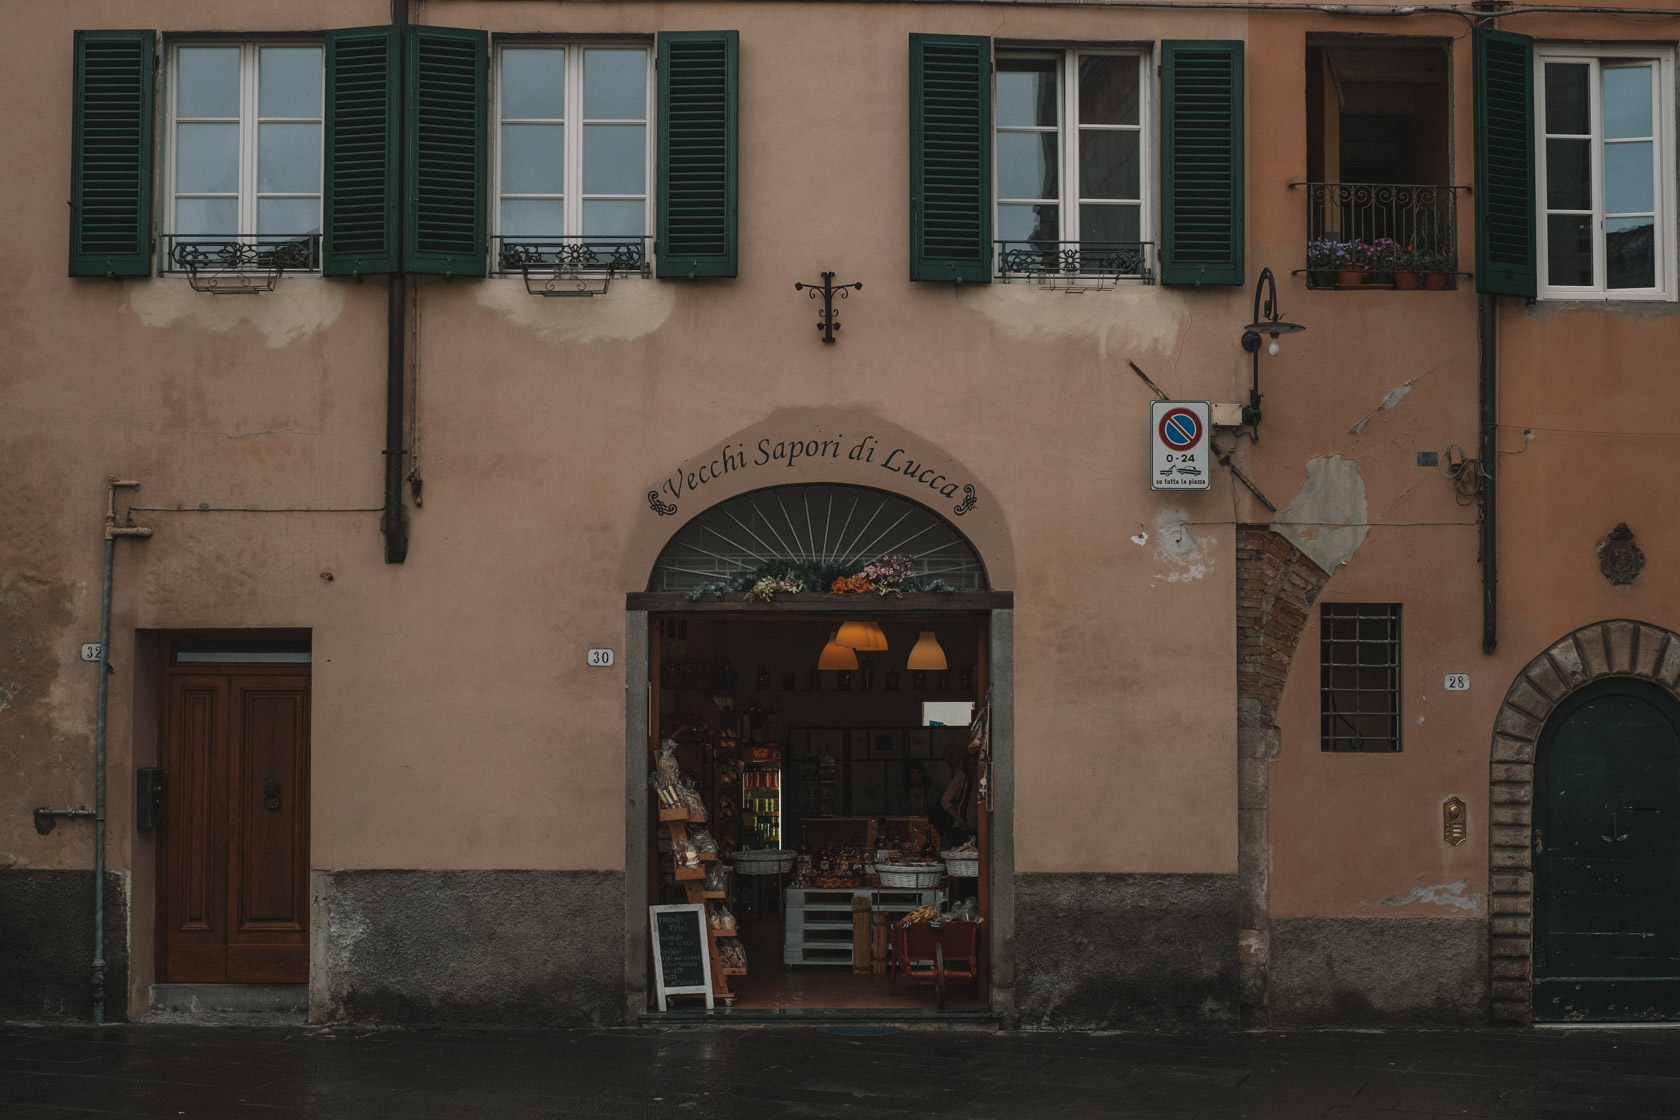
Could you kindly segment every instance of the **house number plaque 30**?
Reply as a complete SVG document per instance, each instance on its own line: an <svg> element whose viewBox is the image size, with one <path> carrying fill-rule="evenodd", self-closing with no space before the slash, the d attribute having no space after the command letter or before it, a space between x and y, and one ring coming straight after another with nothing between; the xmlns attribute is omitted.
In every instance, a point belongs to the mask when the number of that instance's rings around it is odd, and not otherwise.
<svg viewBox="0 0 1680 1120"><path fill-rule="evenodd" d="M586 664L591 667L609 667L613 665L615 659L614 650L609 648L594 648L587 651Z"/></svg>

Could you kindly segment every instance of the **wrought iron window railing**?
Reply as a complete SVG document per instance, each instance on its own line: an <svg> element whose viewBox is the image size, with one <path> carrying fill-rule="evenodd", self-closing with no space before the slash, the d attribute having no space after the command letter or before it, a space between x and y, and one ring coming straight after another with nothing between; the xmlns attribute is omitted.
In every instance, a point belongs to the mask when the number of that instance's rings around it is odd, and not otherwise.
<svg viewBox="0 0 1680 1120"><path fill-rule="evenodd" d="M1153 242L1034 241L997 241L997 275L1004 282L1020 279L1068 291L1076 291L1113 286L1123 280L1153 284Z"/></svg>
<svg viewBox="0 0 1680 1120"><path fill-rule="evenodd" d="M597 237L542 238L495 237L495 272L505 275L521 274L531 294L550 296L591 295L604 293L613 278L633 275L646 276L651 271L647 238Z"/></svg>
<svg viewBox="0 0 1680 1120"><path fill-rule="evenodd" d="M1452 276L1458 272L1456 213L1460 187L1443 185L1329 183L1301 183L1292 185L1306 187L1308 241L1305 270L1310 282L1335 283L1323 277L1344 269L1384 274L1401 271Z"/></svg>
<svg viewBox="0 0 1680 1120"><path fill-rule="evenodd" d="M186 235L170 235L162 238L163 250L159 264L159 274L185 274L194 289L212 294L249 294L271 291L283 272L319 271L321 235L312 233L292 236L257 236L253 237Z"/></svg>

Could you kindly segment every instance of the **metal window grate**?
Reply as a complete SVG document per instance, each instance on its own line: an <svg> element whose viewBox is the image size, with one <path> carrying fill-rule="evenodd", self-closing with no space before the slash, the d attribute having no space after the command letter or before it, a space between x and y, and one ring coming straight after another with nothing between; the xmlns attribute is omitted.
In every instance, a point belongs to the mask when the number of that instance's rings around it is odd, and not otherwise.
<svg viewBox="0 0 1680 1120"><path fill-rule="evenodd" d="M1321 604L1321 746L1323 751L1354 752L1400 752L1400 604Z"/></svg>

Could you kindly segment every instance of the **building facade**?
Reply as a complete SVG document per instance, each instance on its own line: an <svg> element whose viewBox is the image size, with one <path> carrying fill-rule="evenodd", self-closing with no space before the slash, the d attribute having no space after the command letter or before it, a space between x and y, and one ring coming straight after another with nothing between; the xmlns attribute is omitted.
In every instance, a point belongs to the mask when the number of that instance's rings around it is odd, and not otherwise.
<svg viewBox="0 0 1680 1120"><path fill-rule="evenodd" d="M1011 1025L1053 1027L1656 1020L1680 1015L1680 611L1666 463L1676 330L1675 12L1633 4L1646 18L1509 6L692 3L308 0L258 11L195 0L122 7L79 0L18 12L4 73L16 160L8 161L0 620L0 1015L84 1018L143 1018L166 983L302 984L313 1021L626 1023L652 1011L647 906L663 899L649 748L695 722L750 708L791 759L830 727L880 728L887 786L918 756L884 674L903 675L903 701L970 700L990 714L981 815L985 1013ZM740 577L862 564L905 554L922 583L867 600L816 587L745 600ZM890 644L868 696L815 666L825 633L859 612L880 619ZM929 681L898 660L919 629L939 632L950 669ZM1173 428L1159 401L1208 404ZM873 772L851 765L852 809ZM777 962L754 960L741 994Z"/></svg>

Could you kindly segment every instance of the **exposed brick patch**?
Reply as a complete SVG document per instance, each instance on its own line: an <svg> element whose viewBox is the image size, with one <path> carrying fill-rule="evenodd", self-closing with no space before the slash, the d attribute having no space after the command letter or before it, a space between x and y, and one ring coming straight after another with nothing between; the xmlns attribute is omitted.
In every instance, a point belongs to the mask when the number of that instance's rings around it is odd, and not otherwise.
<svg viewBox="0 0 1680 1120"><path fill-rule="evenodd" d="M1287 540L1266 526L1244 525L1238 527L1236 549L1237 589L1237 676L1240 726L1268 728L1275 724L1277 709L1292 659L1311 616L1311 608L1331 576Z"/></svg>
<svg viewBox="0 0 1680 1120"><path fill-rule="evenodd" d="M1542 729L1560 701L1580 687L1606 677L1619 676L1648 680L1680 698L1680 636L1658 627L1627 620L1610 620L1581 628L1539 655L1517 675L1498 712L1490 754L1490 809L1489 848L1491 1020L1496 1024L1529 1025L1532 1019L1533 911L1532 833L1533 763Z"/></svg>

